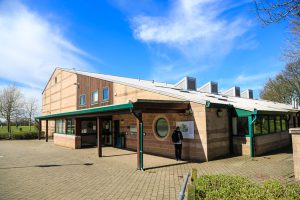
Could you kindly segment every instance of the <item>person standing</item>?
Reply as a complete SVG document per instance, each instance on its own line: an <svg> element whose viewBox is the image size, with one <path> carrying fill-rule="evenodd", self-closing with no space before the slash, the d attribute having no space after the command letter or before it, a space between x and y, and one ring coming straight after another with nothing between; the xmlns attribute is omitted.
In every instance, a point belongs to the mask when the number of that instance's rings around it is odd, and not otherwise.
<svg viewBox="0 0 300 200"><path fill-rule="evenodd" d="M182 143L183 137L182 132L181 132L179 127L177 126L172 135L172 142L174 143L175 149L175 156L177 161L180 160L181 160L182 147Z"/></svg>

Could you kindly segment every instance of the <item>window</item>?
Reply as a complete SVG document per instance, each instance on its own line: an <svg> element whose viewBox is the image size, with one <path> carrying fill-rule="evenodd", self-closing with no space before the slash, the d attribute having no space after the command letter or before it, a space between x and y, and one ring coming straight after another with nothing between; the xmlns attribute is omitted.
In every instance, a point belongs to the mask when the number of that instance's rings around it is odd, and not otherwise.
<svg viewBox="0 0 300 200"><path fill-rule="evenodd" d="M96 121L94 120L83 120L85 121L81 121L81 135L96 135L97 133L97 128Z"/></svg>
<svg viewBox="0 0 300 200"><path fill-rule="evenodd" d="M258 116L254 123L254 134L257 135L261 134L262 133L261 130L261 116Z"/></svg>
<svg viewBox="0 0 300 200"><path fill-rule="evenodd" d="M57 77L55 77L54 82L55 80L55 85L57 82Z"/></svg>
<svg viewBox="0 0 300 200"><path fill-rule="evenodd" d="M75 133L75 129L73 119L68 119L66 120L67 124L67 134L71 134L74 135Z"/></svg>
<svg viewBox="0 0 300 200"><path fill-rule="evenodd" d="M64 126L64 120L63 119L59 119L55 121L55 125L56 129L55 132L57 133L64 134L65 133L64 129L65 131Z"/></svg>
<svg viewBox="0 0 300 200"><path fill-rule="evenodd" d="M84 94L82 95L80 95L80 104L81 106L86 105L86 95Z"/></svg>
<svg viewBox="0 0 300 200"><path fill-rule="evenodd" d="M155 126L155 131L157 135L161 138L162 138L166 137L169 131L169 126L167 120L163 118L160 118L156 121Z"/></svg>
<svg viewBox="0 0 300 200"><path fill-rule="evenodd" d="M108 87L104 87L102 90L102 100L104 101L108 101L109 99L109 88Z"/></svg>
<svg viewBox="0 0 300 200"><path fill-rule="evenodd" d="M248 117L239 117L241 118L237 118L237 135L247 135L249 134L248 129Z"/></svg>
<svg viewBox="0 0 300 200"><path fill-rule="evenodd" d="M275 127L276 129L275 122L275 116L269 116L269 123L270 133L275 133L276 132Z"/></svg>
<svg viewBox="0 0 300 200"><path fill-rule="evenodd" d="M300 127L300 116L297 117L298 120L296 121L298 121L297 126L298 127Z"/></svg>
<svg viewBox="0 0 300 200"><path fill-rule="evenodd" d="M261 119L262 132L260 133L264 134L268 134L269 132L269 127L268 116L262 116Z"/></svg>
<svg viewBox="0 0 300 200"><path fill-rule="evenodd" d="M95 104L98 103L98 90L94 91L93 90L91 97L91 104Z"/></svg>
<svg viewBox="0 0 300 200"><path fill-rule="evenodd" d="M287 121L285 117L283 116L281 119L282 127L282 131L286 131L287 129Z"/></svg>
<svg viewBox="0 0 300 200"><path fill-rule="evenodd" d="M276 116L275 119L276 128L276 132L281 132L281 117L280 116Z"/></svg>
<svg viewBox="0 0 300 200"><path fill-rule="evenodd" d="M288 130L288 126L287 117L283 115L279 116L271 115L260 115L262 116L257 116L257 120L254 123L254 134L257 135L266 134L277 133Z"/></svg>

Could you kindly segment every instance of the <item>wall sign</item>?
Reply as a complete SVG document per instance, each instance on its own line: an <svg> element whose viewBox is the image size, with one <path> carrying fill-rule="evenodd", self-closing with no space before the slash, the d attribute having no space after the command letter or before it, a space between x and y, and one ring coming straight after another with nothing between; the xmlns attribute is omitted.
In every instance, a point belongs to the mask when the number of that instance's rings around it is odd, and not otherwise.
<svg viewBox="0 0 300 200"><path fill-rule="evenodd" d="M183 136L183 138L194 139L194 121L183 121L179 122L176 122L176 127L179 126Z"/></svg>

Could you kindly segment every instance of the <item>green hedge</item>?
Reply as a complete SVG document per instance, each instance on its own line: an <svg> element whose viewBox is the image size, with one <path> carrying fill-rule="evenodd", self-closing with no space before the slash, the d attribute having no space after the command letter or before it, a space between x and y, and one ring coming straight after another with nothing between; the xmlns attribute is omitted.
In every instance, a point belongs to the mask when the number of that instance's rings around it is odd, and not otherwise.
<svg viewBox="0 0 300 200"><path fill-rule="evenodd" d="M267 181L261 185L254 183L247 178L238 176L218 175L207 175L196 179L193 183L195 187L195 198L189 196L188 200L189 199L233 199L237 200L246 199L300 199L300 184L292 183L288 184L284 184L280 182L275 180Z"/></svg>
<svg viewBox="0 0 300 200"><path fill-rule="evenodd" d="M19 140L32 139L37 139L38 137L38 133L36 132L24 132L20 133L12 133L11 135L11 139ZM0 133L0 140L3 139L9 139L9 134L7 133Z"/></svg>

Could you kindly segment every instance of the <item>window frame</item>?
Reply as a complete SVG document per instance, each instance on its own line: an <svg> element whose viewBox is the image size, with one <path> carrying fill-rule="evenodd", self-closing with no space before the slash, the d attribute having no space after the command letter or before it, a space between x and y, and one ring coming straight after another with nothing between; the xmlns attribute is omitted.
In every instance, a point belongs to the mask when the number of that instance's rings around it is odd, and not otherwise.
<svg viewBox="0 0 300 200"><path fill-rule="evenodd" d="M79 97L79 106L86 106L86 94L81 94ZM81 104L81 97L83 97L84 96L85 103L83 104Z"/></svg>
<svg viewBox="0 0 300 200"><path fill-rule="evenodd" d="M98 89L91 92L91 105L98 104L99 100L99 94ZM96 91L97 93L97 102L96 100L95 102L93 97L95 96L93 96Z"/></svg>
<svg viewBox="0 0 300 200"><path fill-rule="evenodd" d="M274 134L288 131L289 126L289 122L287 116L285 115L281 115L271 114L267 115L265 114L261 114L263 115L258 115L256 120L254 124L252 126L254 136L259 136L271 134ZM262 119L264 118L268 120L266 124L268 124L268 130L267 132L263 132L263 128ZM274 120L274 131L271 132L271 123L270 119L273 120ZM255 131L255 124L258 123L259 129L256 129L261 132L257 133ZM284 126L284 121L285 123L285 129Z"/></svg>
<svg viewBox="0 0 300 200"><path fill-rule="evenodd" d="M74 122L73 124L74 120L73 118L68 118L65 120L66 124L66 134L71 135L75 135L75 126ZM72 132L69 132L69 128L71 131ZM68 123L71 122L70 124Z"/></svg>
<svg viewBox="0 0 300 200"><path fill-rule="evenodd" d="M106 86L102 88L102 102L108 102L110 97L108 96L110 96L109 93L109 88L110 87ZM107 99L104 99L104 92L107 88Z"/></svg>

